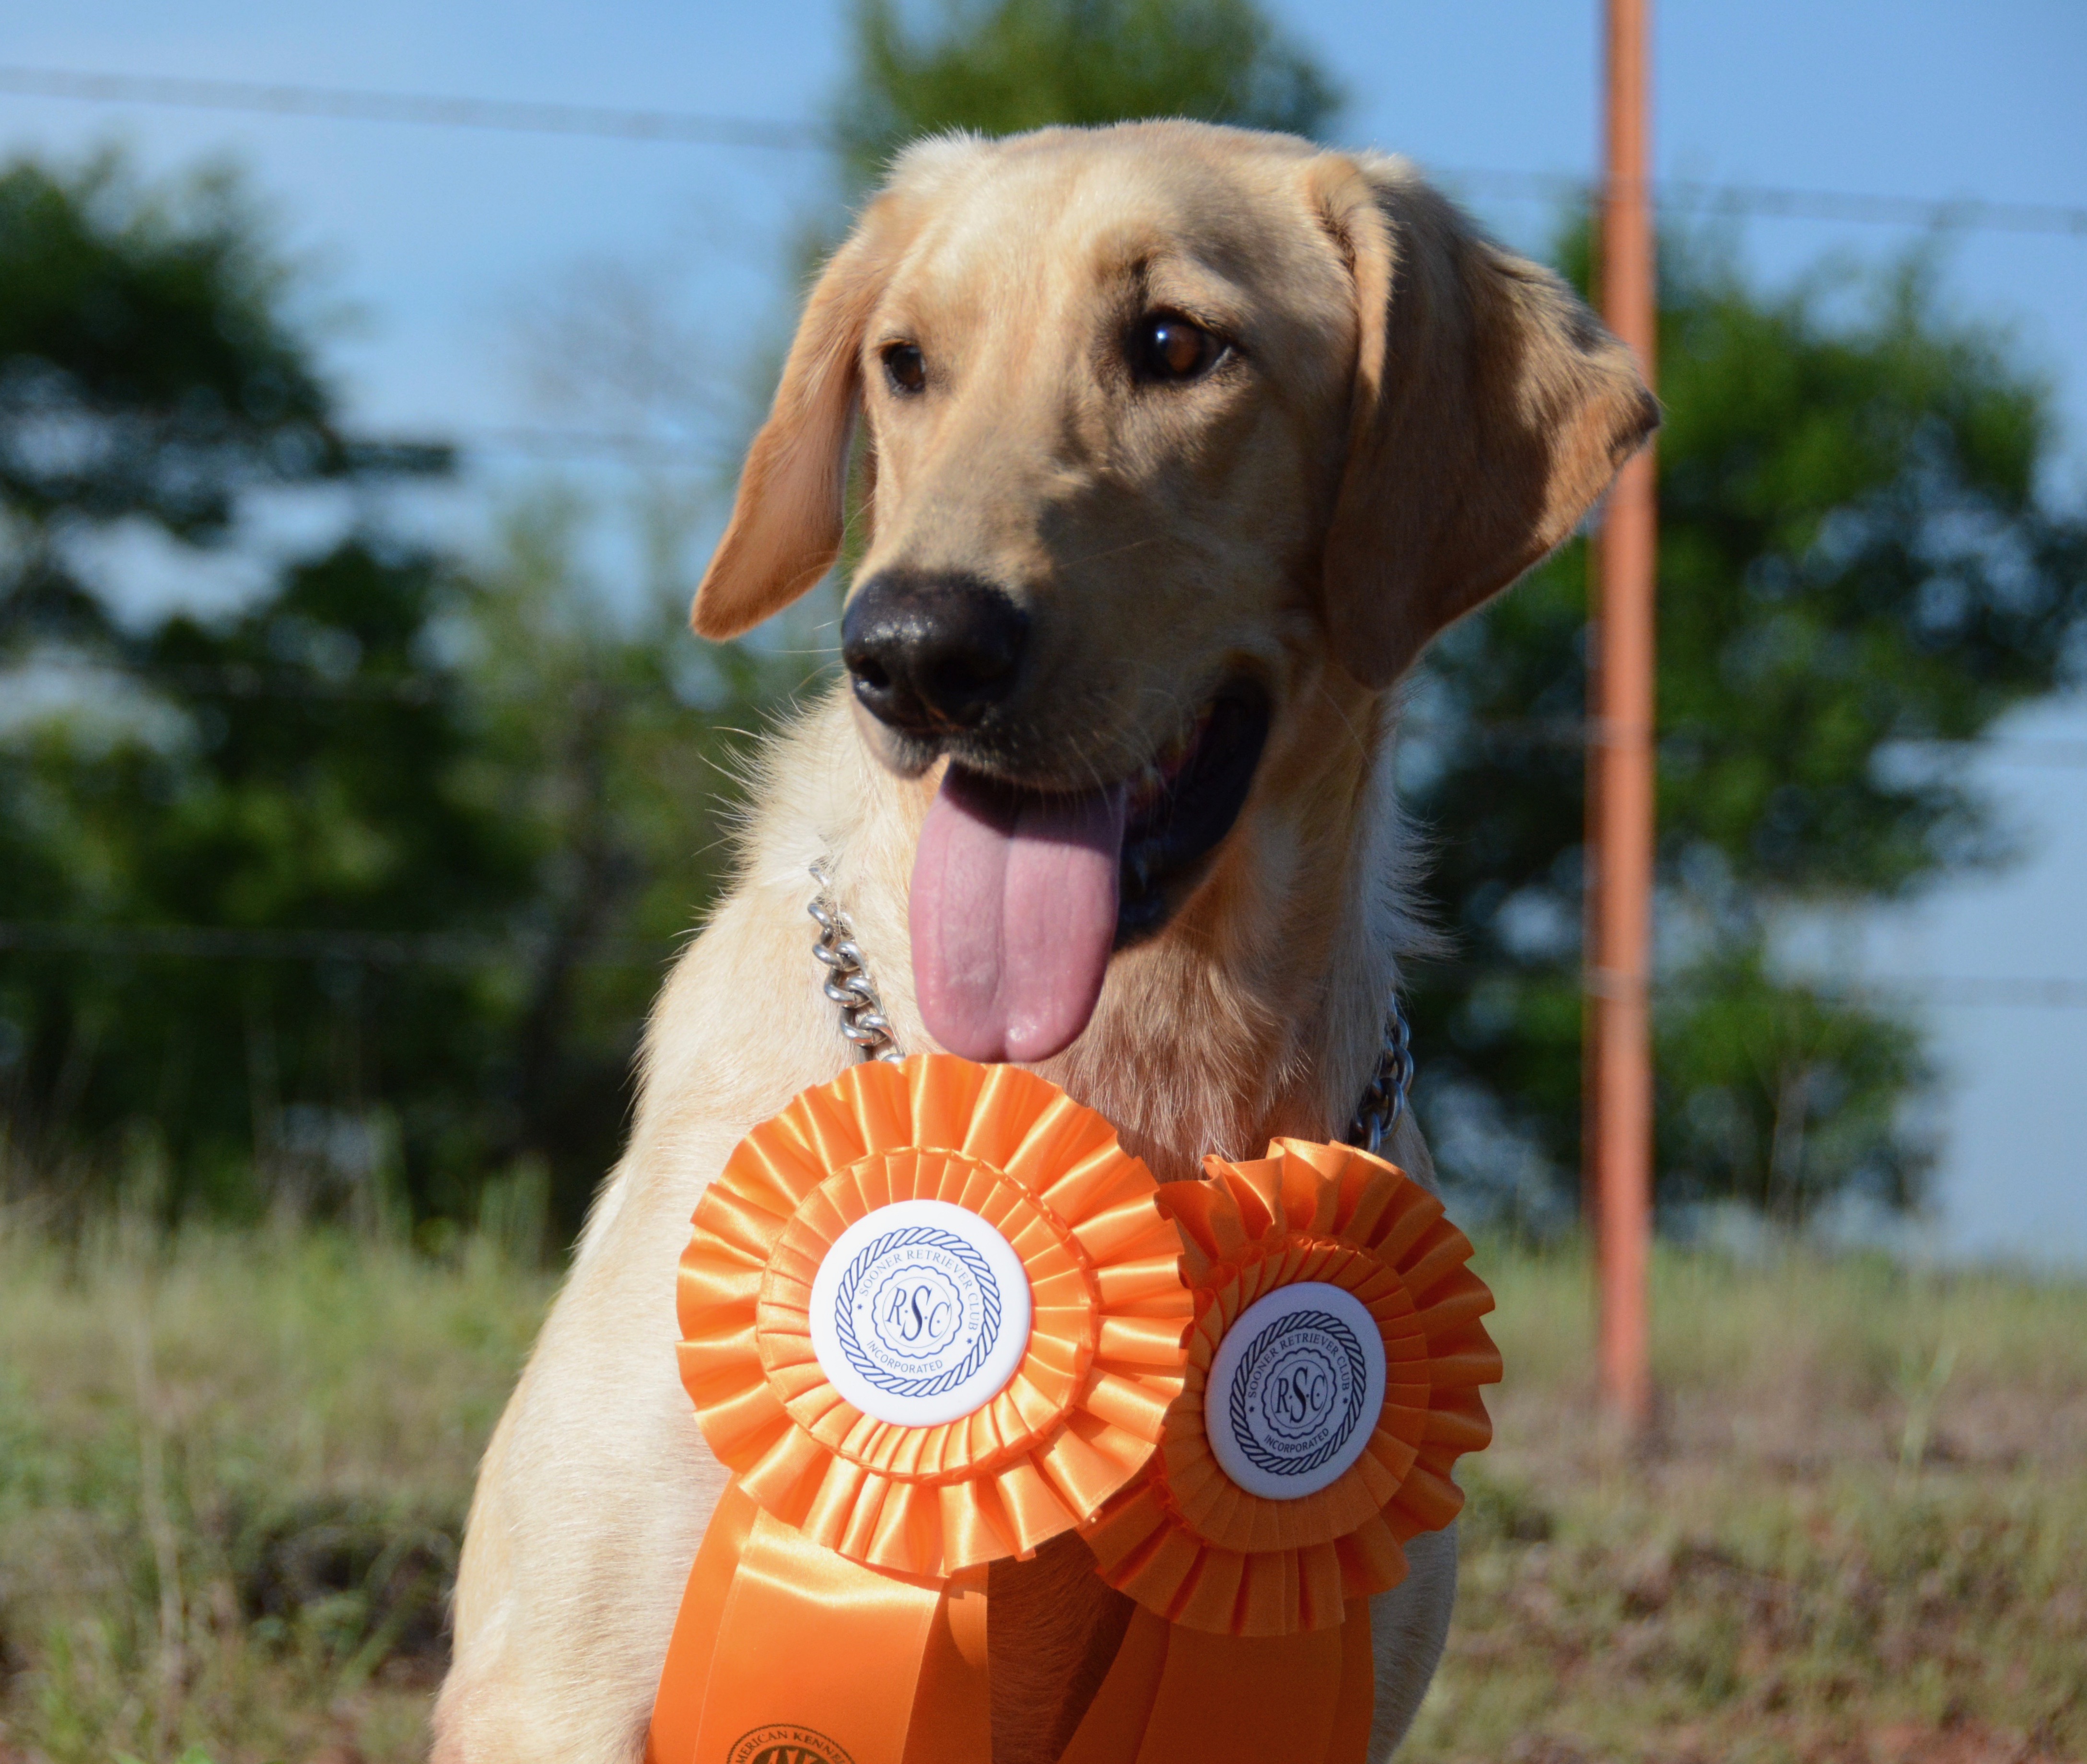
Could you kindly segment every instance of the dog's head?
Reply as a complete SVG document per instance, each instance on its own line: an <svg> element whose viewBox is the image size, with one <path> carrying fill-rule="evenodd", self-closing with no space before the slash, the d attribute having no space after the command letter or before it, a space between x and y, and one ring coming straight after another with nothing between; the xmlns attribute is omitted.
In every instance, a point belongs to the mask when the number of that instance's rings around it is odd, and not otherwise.
<svg viewBox="0 0 2087 1764"><path fill-rule="evenodd" d="M815 585L839 554L852 437L860 424L868 540L843 619L843 649L867 740L890 768L911 777L947 761L922 837L912 897L916 989L924 1021L943 1046L983 1059L1046 1058L1074 1039L1093 1010L1112 951L1159 935L1214 873L1286 756L1294 816L1300 744L1326 746L1325 714L1389 687L1436 631L1501 590L1564 539L1658 418L1628 355L1554 275L1500 251L1399 162L1324 153L1293 139L1176 122L928 143L909 151L817 283L693 616L706 637L737 635Z"/></svg>

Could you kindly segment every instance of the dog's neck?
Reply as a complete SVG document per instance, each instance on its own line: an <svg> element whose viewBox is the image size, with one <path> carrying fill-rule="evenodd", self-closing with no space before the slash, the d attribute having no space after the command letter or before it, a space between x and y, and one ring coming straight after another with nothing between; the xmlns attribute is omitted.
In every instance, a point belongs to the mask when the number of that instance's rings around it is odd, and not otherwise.
<svg viewBox="0 0 2087 1764"><path fill-rule="evenodd" d="M1262 781L1212 876L1159 938L1116 957L1092 1022L1070 1049L1038 1069L1116 1123L1127 1146L1165 1180L1197 1174L1204 1153L1255 1157L1276 1134L1326 1140L1343 1130L1372 1072L1400 954L1420 940L1405 897L1409 847L1390 788L1392 718L1386 695L1366 692L1329 671L1264 757ZM913 856L933 786L892 776L865 750L842 688L816 705L774 756L767 808L752 830L754 884L786 888L808 899L811 863L826 863L836 899L850 917L901 1048L931 1046L915 1004L907 909Z"/></svg>

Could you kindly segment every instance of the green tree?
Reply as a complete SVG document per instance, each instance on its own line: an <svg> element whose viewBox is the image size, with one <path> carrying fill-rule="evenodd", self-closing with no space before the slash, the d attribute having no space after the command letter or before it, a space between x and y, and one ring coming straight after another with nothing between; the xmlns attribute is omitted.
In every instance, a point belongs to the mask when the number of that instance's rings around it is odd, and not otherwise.
<svg viewBox="0 0 2087 1764"><path fill-rule="evenodd" d="M873 181L897 148L921 134L960 128L1003 134L1052 124L1092 125L1153 117L1178 117L1317 136L1331 121L1341 100L1329 78L1249 0L948 0L933 28L910 31L897 0L860 0L854 11L855 55L838 122L848 181L856 188Z"/></svg>
<svg viewBox="0 0 2087 1764"><path fill-rule="evenodd" d="M556 1222L574 1227L624 1133L638 1037L672 949L693 931L721 878L747 722L803 681L802 665L739 649L702 650L687 630L694 584L685 567L686 539L702 501L666 484L651 484L635 499L647 568L636 607L621 606L583 561L594 509L555 485L515 504L502 521L497 551L482 569L465 634L465 667L476 718L472 748L459 778L465 793L527 850L530 879L507 981L510 1047L497 1095L511 1115L509 1148L544 1167Z"/></svg>
<svg viewBox="0 0 2087 1764"><path fill-rule="evenodd" d="M442 469L442 449L360 445L343 432L298 305L299 286L237 179L218 172L156 189L108 154L69 172L23 160L0 169L0 653L11 709L0 743L0 1063L6 1140L41 1165L92 1163L122 1144L173 1158L175 1190L223 1191L261 1141L279 1083L297 1086L322 1041L348 1094L361 1085L361 1045L316 1025L309 965L297 989L224 957L237 940L169 965L169 928L394 924L440 907L429 873L455 856L467 873L490 843L488 831L442 824L431 795L453 713L439 679L401 691L442 590L429 561L359 539L292 569L254 609L217 628L181 619L127 624L115 618L81 561L97 535L142 531L192 553L224 545L251 492Z"/></svg>
<svg viewBox="0 0 2087 1764"><path fill-rule="evenodd" d="M1901 1205L1917 1198L1930 1151L1908 1106L1932 1079L1918 1037L1887 1012L1782 977L1776 938L1803 912L1899 898L2005 852L1966 769L1967 748L2004 710L2059 686L2087 611L2087 525L2039 501L2036 487L2053 437L2047 389L2017 364L2000 331L1947 315L1929 256L1870 276L1816 278L1776 296L1749 287L1723 244L1671 241L1662 263L1660 491L1658 1158L1663 1199L1739 1198L1790 1218L1849 1187ZM1559 1187L1578 1161L1586 548L1577 543L1501 603L1438 644L1417 687L1411 800L1436 831L1435 898L1462 951L1456 966L1419 978L1415 1020L1434 1113L1519 1138ZM1585 233L1568 240L1565 266L1585 277Z"/></svg>
<svg viewBox="0 0 2087 1764"><path fill-rule="evenodd" d="M105 160L70 176L27 163L0 175L0 479L8 539L0 593L0 1148L39 1180L85 1194L143 1169L169 1208L249 1213L269 1204L427 1220L470 1218L492 1178L510 1213L527 1195L547 1198L558 1225L574 1226L621 1136L635 1041L665 959L700 914L719 863L716 799L732 787L728 752L749 701L788 691L801 671L785 659L699 653L686 629L688 536L702 500L655 483L635 498L648 577L634 614L589 578L585 511L553 488L519 500L491 557L474 570L391 541L369 501L352 537L288 566L230 613L114 618L78 560L82 538L129 522L190 551L226 543L253 492L440 466L442 449L376 449L342 432L299 288L234 182L221 178L156 191Z"/></svg>
<svg viewBox="0 0 2087 1764"><path fill-rule="evenodd" d="M527 855L498 820L466 799L456 777L473 732L462 675L430 654L429 636L463 590L432 560L361 538L286 570L272 590L224 620L173 616L127 641L119 665L66 675L77 691L6 755L6 824L28 831L41 863L0 885L0 915L26 926L26 944L0 960L0 1009L11 1042L6 1099L13 1137L38 1165L105 1170L147 1157L161 1169L168 1204L246 1212L271 1197L324 1206L441 1201L501 1136L477 1100L494 1089L504 1049L480 940L506 932L529 878Z"/></svg>
<svg viewBox="0 0 2087 1764"><path fill-rule="evenodd" d="M25 160L0 168L0 657L36 637L110 637L106 610L79 582L66 545L82 529L135 518L192 546L222 539L244 489L445 463L439 450L353 446L335 425L332 398L288 310L292 280L237 178L216 172L162 190L141 186L116 155L103 155L70 174Z"/></svg>

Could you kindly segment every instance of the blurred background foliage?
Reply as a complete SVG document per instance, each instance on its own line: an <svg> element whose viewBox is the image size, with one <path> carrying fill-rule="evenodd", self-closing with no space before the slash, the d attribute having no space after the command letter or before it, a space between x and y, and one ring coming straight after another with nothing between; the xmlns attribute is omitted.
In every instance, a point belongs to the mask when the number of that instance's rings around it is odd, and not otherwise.
<svg viewBox="0 0 2087 1764"><path fill-rule="evenodd" d="M0 181L0 488L6 497L0 601L0 1118L10 1182L65 1208L131 1185L171 1217L193 1212L471 1221L487 1181L525 1176L570 1227L617 1149L638 1030L664 962L714 883L723 724L766 689L750 665L694 669L674 537L689 513L664 486L635 499L653 569L636 611L588 579L578 539L583 505L554 492L517 499L486 556L434 556L387 530L375 484L446 467L445 447L363 445L342 432L294 279L232 179L150 190L110 159L71 172L21 164ZM227 614L118 616L94 540L139 530L187 552L224 548L254 490L358 479L361 514L345 539L283 562L260 594Z"/></svg>
<svg viewBox="0 0 2087 1764"><path fill-rule="evenodd" d="M166 1216L358 1215L441 1236L524 1193L548 1196L561 1242L616 1153L642 1016L675 942L695 926L722 877L736 745L804 676L774 646L698 654L685 631L686 542L720 504L659 482L632 499L648 576L636 600L593 579L584 501L551 485L515 501L482 556L435 555L387 520L383 488L450 469L442 439L378 445L345 432L304 288L234 178L150 189L111 157L72 169L23 160L0 173L0 1123L7 1185L75 1208L129 1185ZM2063 683L2087 625L2087 526L2038 495L2051 441L2049 394L1999 330L1944 308L1926 255L1772 292L1749 283L1731 237L1669 231L1662 255L1659 1162L1663 1204L1731 1199L1795 1221L1837 1195L1914 1204L1933 1154L1918 1106L1935 1077L1910 1018L1798 977L1786 952L1806 924L2006 857L2006 842L1965 771L1965 749L2004 710ZM1412 977L1421 1111L1450 1176L1530 1222L1569 1210L1577 1161L1586 547L1577 540L1500 604L1449 634L1411 685L1402 773L1436 859L1428 892L1455 952ZM921 132L1176 114L1325 135L1338 117L1337 87L1248 0L993 0L934 12L860 0L853 74L834 107L841 189L858 195L897 145ZM347 536L282 561L263 590L230 613L119 614L95 542L142 530L190 553L224 548L256 493L301 486L355 499ZM1568 222L1557 262L1585 284L1590 240Z"/></svg>
<svg viewBox="0 0 2087 1764"><path fill-rule="evenodd" d="M2004 711L2078 677L2087 620L2087 523L2038 497L2053 440L2047 389L2017 360L2002 328L1949 313L1937 297L1933 246L1878 270L1827 269L1784 292L1749 286L1731 238L1668 228L1661 259L1658 739L1657 1153L1662 1204L1735 1199L1795 1223L1835 1196L1912 1204L1935 1155L1918 1102L1936 1080L1906 1001L1842 996L1786 960L1792 939L1829 915L1906 896L1953 873L2006 861L2008 842L1967 773L1973 744ZM1450 1169L1523 1210L1554 1208L1578 1161L1588 544L1576 541L1496 606L1438 643L1413 686L1407 799L1437 842L1430 886L1457 958L1415 976L1423 1110ZM1563 236L1559 266L1586 288L1590 240L1583 225Z"/></svg>

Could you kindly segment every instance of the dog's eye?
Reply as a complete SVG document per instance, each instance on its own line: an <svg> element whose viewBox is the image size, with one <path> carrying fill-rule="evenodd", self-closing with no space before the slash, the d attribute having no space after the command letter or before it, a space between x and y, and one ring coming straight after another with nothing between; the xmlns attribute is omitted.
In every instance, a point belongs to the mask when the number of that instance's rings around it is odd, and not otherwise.
<svg viewBox="0 0 2087 1764"><path fill-rule="evenodd" d="M886 375L894 391L908 396L924 391L926 382L924 358L919 347L911 343L895 343L886 345L881 353Z"/></svg>
<svg viewBox="0 0 2087 1764"><path fill-rule="evenodd" d="M1208 330L1177 313L1158 313L1141 319L1133 338L1133 363L1142 377L1159 381L1180 382L1193 380L1208 370L1223 352L1223 344Z"/></svg>

